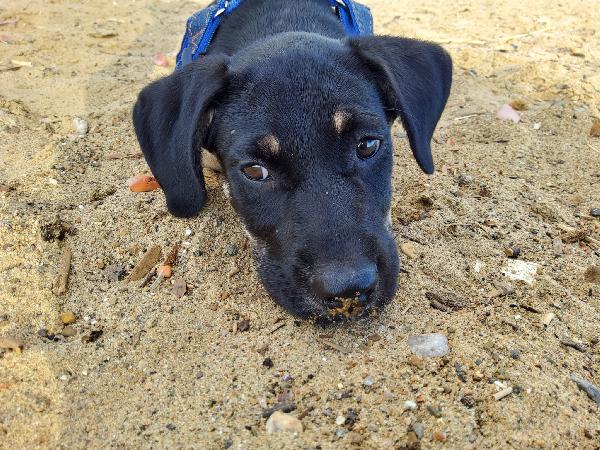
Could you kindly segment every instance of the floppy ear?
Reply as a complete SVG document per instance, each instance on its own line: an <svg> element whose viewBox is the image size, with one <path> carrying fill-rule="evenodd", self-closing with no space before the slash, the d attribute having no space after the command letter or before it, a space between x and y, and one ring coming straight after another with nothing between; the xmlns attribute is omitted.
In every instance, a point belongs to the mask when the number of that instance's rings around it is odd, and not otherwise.
<svg viewBox="0 0 600 450"><path fill-rule="evenodd" d="M143 89L139 95L133 111L133 121L139 143L149 166L164 191L168 208L173 215L180 217L191 217L199 212L206 200L206 193L200 159L200 149L210 124L207 109L217 93L223 87L227 65L226 56L208 56L191 63L171 75L154 82Z"/></svg>
<svg viewBox="0 0 600 450"><path fill-rule="evenodd" d="M382 95L387 108L391 109L391 118L395 119L399 115L406 130L414 156L423 171L430 174L435 170L431 150L431 138L449 96L452 78L452 62L450 57L439 45L412 39L383 36L367 36L350 39L350 46L375 76L375 80Z"/></svg>

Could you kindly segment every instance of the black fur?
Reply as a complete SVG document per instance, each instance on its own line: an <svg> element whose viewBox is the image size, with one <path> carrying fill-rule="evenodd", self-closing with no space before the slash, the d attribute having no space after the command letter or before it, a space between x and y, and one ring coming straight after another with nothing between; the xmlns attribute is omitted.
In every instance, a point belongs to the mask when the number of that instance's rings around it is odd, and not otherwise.
<svg viewBox="0 0 600 450"><path fill-rule="evenodd" d="M176 216L189 217L200 211L206 196L199 160L201 146L216 154L221 161L234 206L255 242L254 249L259 273L269 293L284 307L299 317L324 318L328 316L322 292L323 280L335 280L338 286L356 290L362 273L375 273L377 281L369 286L369 307L384 304L395 295L399 256L386 220L391 203L392 143L389 125L399 116L405 127L416 160L425 172L433 173L430 141L449 94L452 68L450 58L439 46L426 42L394 37L362 37L347 39L341 25L324 0L248 0L223 22L210 48L210 55L143 89L134 110L134 122L140 144L150 166L164 190L169 210ZM382 139L382 146L372 158L361 161L356 154L356 143L365 136ZM251 181L240 170L251 162L268 168L270 177L263 182ZM349 112L352 118L340 135L334 128L331 119L339 109ZM260 148L260 139L266 135L277 136L280 151L274 155Z"/></svg>

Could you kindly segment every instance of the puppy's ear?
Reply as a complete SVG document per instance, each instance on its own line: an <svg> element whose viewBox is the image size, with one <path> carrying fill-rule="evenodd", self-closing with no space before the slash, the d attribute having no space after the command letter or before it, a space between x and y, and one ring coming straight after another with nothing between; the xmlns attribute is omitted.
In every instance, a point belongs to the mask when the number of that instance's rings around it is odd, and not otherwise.
<svg viewBox="0 0 600 450"><path fill-rule="evenodd" d="M210 124L210 115L207 111L211 102L224 85L227 68L226 56L208 56L191 63L171 75L156 81L144 88L139 95L133 111L133 120L137 137L147 162L165 193L168 210L174 215L180 217L191 217L199 212L206 200L206 193L200 159L200 149Z"/></svg>
<svg viewBox="0 0 600 450"><path fill-rule="evenodd" d="M431 150L431 138L449 95L452 78L452 62L450 57L439 45L412 39L383 36L369 36L350 39L349 43L352 49L366 65L373 75L384 100L386 108L390 108L392 120L400 116L406 130L414 156L423 171L430 174L435 170Z"/></svg>

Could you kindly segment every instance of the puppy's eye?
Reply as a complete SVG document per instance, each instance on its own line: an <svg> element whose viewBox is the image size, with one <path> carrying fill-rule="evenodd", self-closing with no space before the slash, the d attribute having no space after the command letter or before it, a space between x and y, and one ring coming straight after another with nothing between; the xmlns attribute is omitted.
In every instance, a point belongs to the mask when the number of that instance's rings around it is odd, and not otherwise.
<svg viewBox="0 0 600 450"><path fill-rule="evenodd" d="M249 165L242 168L242 171L247 178L253 181L262 181L266 179L269 175L268 171L265 167L258 165Z"/></svg>
<svg viewBox="0 0 600 450"><path fill-rule="evenodd" d="M375 155L375 154L379 149L381 145L381 140L374 138L363 138L359 143L357 147L357 155L362 159L367 159Z"/></svg>

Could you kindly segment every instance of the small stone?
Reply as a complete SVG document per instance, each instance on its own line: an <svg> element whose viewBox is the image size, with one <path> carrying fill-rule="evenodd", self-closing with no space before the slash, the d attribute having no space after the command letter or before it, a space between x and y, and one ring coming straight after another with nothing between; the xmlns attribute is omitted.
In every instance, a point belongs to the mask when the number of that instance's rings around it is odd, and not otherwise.
<svg viewBox="0 0 600 450"><path fill-rule="evenodd" d="M171 423L170 423L166 425L166 428L171 431L174 431L176 429L176 425L175 425Z"/></svg>
<svg viewBox="0 0 600 450"><path fill-rule="evenodd" d="M416 422L412 424L412 428L420 441L423 437L425 432L425 428L424 424L419 422Z"/></svg>
<svg viewBox="0 0 600 450"><path fill-rule="evenodd" d="M68 326L64 328L61 333L64 337L71 337L76 335L76 331L73 327L69 326Z"/></svg>
<svg viewBox="0 0 600 450"><path fill-rule="evenodd" d="M509 120L514 123L518 123L521 119L519 113L513 109L510 105L504 104L499 110L496 116L498 119L505 120Z"/></svg>
<svg viewBox="0 0 600 450"><path fill-rule="evenodd" d="M37 335L40 337L44 338L48 338L49 334L47 329L41 329L37 331Z"/></svg>
<svg viewBox="0 0 600 450"><path fill-rule="evenodd" d="M108 281L111 282L116 282L122 279L125 273L123 266L119 264L113 264L106 267L105 271L105 275Z"/></svg>
<svg viewBox="0 0 600 450"><path fill-rule="evenodd" d="M73 120L74 125L76 133L81 136L85 136L87 134L88 130L88 125L87 121L81 118L77 117L76 116Z"/></svg>
<svg viewBox="0 0 600 450"><path fill-rule="evenodd" d="M413 243L401 243L400 248L401 252L410 258L413 259L417 257L416 249Z"/></svg>
<svg viewBox="0 0 600 450"><path fill-rule="evenodd" d="M346 419L345 417L340 415L336 419L336 425L340 426L345 424Z"/></svg>
<svg viewBox="0 0 600 450"><path fill-rule="evenodd" d="M521 254L521 248L519 247L508 247L504 248L504 252L508 258L518 258Z"/></svg>
<svg viewBox="0 0 600 450"><path fill-rule="evenodd" d="M532 284L535 280L539 264L531 262L524 261L516 259L507 259L507 265L502 271L503 275L504 275L510 279L518 281L523 281L528 284Z"/></svg>
<svg viewBox="0 0 600 450"><path fill-rule="evenodd" d="M472 408L476 405L476 401L474 397L471 395L464 395L460 400L462 404L468 408Z"/></svg>
<svg viewBox="0 0 600 450"><path fill-rule="evenodd" d="M268 434L271 434L280 432L284 432L301 433L303 430L302 422L295 417L280 411L275 411L269 418L266 423L266 430Z"/></svg>
<svg viewBox="0 0 600 450"><path fill-rule="evenodd" d="M409 447L409 448L413 448L414 446L418 445L419 440L418 436L415 431L411 431L407 433L407 443Z"/></svg>
<svg viewBox="0 0 600 450"><path fill-rule="evenodd" d="M590 136L595 137L600 137L600 119L596 119L593 123L591 128L590 131Z"/></svg>
<svg viewBox="0 0 600 450"><path fill-rule="evenodd" d="M415 410L417 407L417 403L411 400L406 400L408 401L405 401L403 406L405 410Z"/></svg>
<svg viewBox="0 0 600 450"><path fill-rule="evenodd" d="M3 337L5 338L0 338L0 349L7 349L11 350L16 353L21 353L23 349L24 345L22 341L16 338L10 337Z"/></svg>
<svg viewBox="0 0 600 450"><path fill-rule="evenodd" d="M510 357L513 359L517 360L521 358L521 351L517 349L514 349L510 351Z"/></svg>
<svg viewBox="0 0 600 450"><path fill-rule="evenodd" d="M268 357L263 360L262 365L268 368L272 368L273 366L273 362L271 358L269 357Z"/></svg>
<svg viewBox="0 0 600 450"><path fill-rule="evenodd" d="M436 405L429 405L428 404L427 409L434 417L438 418L442 417L442 408Z"/></svg>
<svg viewBox="0 0 600 450"><path fill-rule="evenodd" d="M411 355L409 358L409 365L421 369L424 367L425 363L424 359L419 357L415 355Z"/></svg>
<svg viewBox="0 0 600 450"><path fill-rule="evenodd" d="M238 247L234 244L228 244L225 249L225 254L228 256L232 257L238 254Z"/></svg>
<svg viewBox="0 0 600 450"><path fill-rule="evenodd" d="M347 430L343 429L337 429L335 434L338 439L340 439L346 436L347 432Z"/></svg>
<svg viewBox="0 0 600 450"><path fill-rule="evenodd" d="M435 441L442 442L446 442L447 440L447 435L445 432L441 431L437 431L433 433L433 438Z"/></svg>
<svg viewBox="0 0 600 450"><path fill-rule="evenodd" d="M444 356L449 352L447 336L439 333L430 333L432 334L412 335L407 337L407 343L411 351L417 355L423 357L439 357Z"/></svg>
<svg viewBox="0 0 600 450"><path fill-rule="evenodd" d="M173 281L173 283L171 291L177 298L180 298L184 296L187 291L187 284L184 279L178 278Z"/></svg>
<svg viewBox="0 0 600 450"><path fill-rule="evenodd" d="M372 386L374 384L374 380L373 380L372 376L367 376L363 381L363 385L368 386Z"/></svg>
<svg viewBox="0 0 600 450"><path fill-rule="evenodd" d="M250 329L250 320L246 319L245 319L238 322L237 327L238 331L240 332L244 332Z"/></svg>
<svg viewBox="0 0 600 450"><path fill-rule="evenodd" d="M554 318L556 317L554 313L549 312L544 314L541 319L541 322L543 326L548 327Z"/></svg>
<svg viewBox="0 0 600 450"><path fill-rule="evenodd" d="M600 266L590 266L585 270L584 275L584 280L589 283L600 283Z"/></svg>
<svg viewBox="0 0 600 450"><path fill-rule="evenodd" d="M590 215L593 217L600 217L600 208L591 208L590 211Z"/></svg>
<svg viewBox="0 0 600 450"><path fill-rule="evenodd" d="M484 375L480 372L474 372L473 375L473 380L479 382L477 381L481 381L484 377Z"/></svg>
<svg viewBox="0 0 600 450"><path fill-rule="evenodd" d="M462 187L470 186L473 182L473 177L467 174L463 173L457 177L457 182L459 186L464 186Z"/></svg>
<svg viewBox="0 0 600 450"><path fill-rule="evenodd" d="M170 64L168 59L164 53L156 53L152 58L153 63L158 66L163 67L168 67Z"/></svg>
<svg viewBox="0 0 600 450"><path fill-rule="evenodd" d="M60 318L61 322L65 325L69 325L75 322L76 318L75 314L71 311L66 311L60 314Z"/></svg>
<svg viewBox="0 0 600 450"><path fill-rule="evenodd" d="M226 300L230 297L230 293L227 291L223 291L220 295L221 302Z"/></svg>

